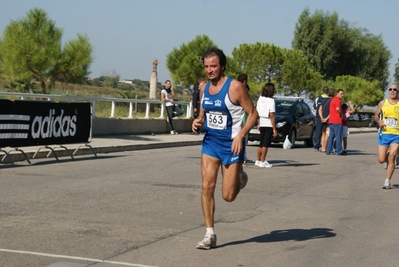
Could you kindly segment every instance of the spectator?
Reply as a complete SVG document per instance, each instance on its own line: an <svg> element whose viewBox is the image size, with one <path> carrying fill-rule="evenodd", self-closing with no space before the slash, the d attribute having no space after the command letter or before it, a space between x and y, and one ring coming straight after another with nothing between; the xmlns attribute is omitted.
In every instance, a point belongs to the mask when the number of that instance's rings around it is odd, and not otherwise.
<svg viewBox="0 0 399 267"><path fill-rule="evenodd" d="M249 92L250 88L247 82L248 82L247 80L248 78L246 74L242 73L237 77L237 80L241 82L246 88L247 90L247 92ZM245 142L244 140L245 146L245 148L243 166L246 166L247 163L252 162L252 161L247 158L247 152L246 147L248 143L248 139L249 133L245 136ZM245 112L242 123L245 124L247 119L248 114L246 113Z"/></svg>
<svg viewBox="0 0 399 267"><path fill-rule="evenodd" d="M349 106L345 103L343 103L342 106L342 112L344 116L343 116L342 120L343 130L342 134L343 146L343 153L347 154L347 139L349 134L348 123L348 118L350 117L350 113L348 107Z"/></svg>
<svg viewBox="0 0 399 267"><path fill-rule="evenodd" d="M319 151L321 146L322 126L322 124L320 116L318 111L320 107L324 102L324 101L328 99L328 93L329 89L326 85L324 88L323 86L323 92L320 96L316 98L314 107L316 111L316 125L315 136L313 141L314 145L314 149L315 151Z"/></svg>
<svg viewBox="0 0 399 267"><path fill-rule="evenodd" d="M177 116L179 116L183 114L183 112L178 106L174 104L174 100L173 98L175 95L174 88L171 84L170 80L166 80L164 86L161 91L161 101L165 102L165 104L167 111L167 116L170 128L170 133L173 134L178 134L175 130L174 128L172 119Z"/></svg>
<svg viewBox="0 0 399 267"><path fill-rule="evenodd" d="M258 126L260 133L260 143L257 152L257 160L255 161L255 165L262 168L271 168L272 166L266 159L268 148L271 143L272 136L276 137L278 133L276 128L275 119L275 102L273 98L274 93L275 89L273 83L266 83L262 90L261 95L258 100L256 107L259 115L258 118Z"/></svg>
<svg viewBox="0 0 399 267"><path fill-rule="evenodd" d="M329 128L330 129L326 151L326 154L329 155L332 153L334 141L335 139L335 155L347 155L343 153L342 144L342 117L343 119L341 99L343 98L344 94L343 89L338 89L336 96L331 99L330 105Z"/></svg>
<svg viewBox="0 0 399 267"><path fill-rule="evenodd" d="M348 101L347 107L348 105L348 110L349 114L354 114L355 112L355 108L351 101Z"/></svg>
<svg viewBox="0 0 399 267"><path fill-rule="evenodd" d="M315 95L312 93L310 93L308 99L305 100L305 102L309 107L312 113L312 114L316 116L315 101Z"/></svg>
<svg viewBox="0 0 399 267"><path fill-rule="evenodd" d="M321 102L322 104L319 108L319 114L321 121L321 129L322 133L321 138L321 146L319 150L320 152L325 153L326 151L327 144L329 133L329 126L330 106L331 99L335 96L335 90L333 89L329 89L328 94L328 98L323 98Z"/></svg>

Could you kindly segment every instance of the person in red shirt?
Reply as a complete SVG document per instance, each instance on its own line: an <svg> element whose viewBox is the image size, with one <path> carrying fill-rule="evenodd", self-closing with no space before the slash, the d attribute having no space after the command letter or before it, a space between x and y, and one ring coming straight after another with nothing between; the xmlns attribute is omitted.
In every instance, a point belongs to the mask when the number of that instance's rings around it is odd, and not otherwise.
<svg viewBox="0 0 399 267"><path fill-rule="evenodd" d="M343 89L338 89L335 97L331 100L330 104L329 129L330 129L329 134L326 152L327 155L331 154L333 150L334 139L335 141L335 151L336 155L346 155L343 150L342 145L342 133L343 129L342 122L343 117L341 101L344 95Z"/></svg>

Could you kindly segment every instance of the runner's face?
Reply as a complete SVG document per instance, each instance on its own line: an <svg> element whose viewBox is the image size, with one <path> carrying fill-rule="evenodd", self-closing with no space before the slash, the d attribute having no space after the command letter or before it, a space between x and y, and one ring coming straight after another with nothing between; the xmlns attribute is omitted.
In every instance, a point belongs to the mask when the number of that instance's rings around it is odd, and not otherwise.
<svg viewBox="0 0 399 267"><path fill-rule="evenodd" d="M221 77L223 73L222 68L220 64L219 60L217 56L209 56L211 57L204 58L204 68L205 72L208 77L209 80L217 80Z"/></svg>
<svg viewBox="0 0 399 267"><path fill-rule="evenodd" d="M389 88L389 92L390 98L395 99L399 98L398 97L398 87L395 83L393 86L392 84ZM396 90L396 91L394 90L395 88Z"/></svg>

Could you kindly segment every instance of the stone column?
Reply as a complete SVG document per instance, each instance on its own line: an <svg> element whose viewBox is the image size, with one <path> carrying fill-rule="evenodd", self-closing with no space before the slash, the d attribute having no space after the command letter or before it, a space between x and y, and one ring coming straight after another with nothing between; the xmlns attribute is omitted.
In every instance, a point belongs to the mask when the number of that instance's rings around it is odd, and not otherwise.
<svg viewBox="0 0 399 267"><path fill-rule="evenodd" d="M157 70L158 60L153 60L152 65L153 63L153 67L150 80L150 87L149 98L152 99L157 99L156 91L157 83Z"/></svg>

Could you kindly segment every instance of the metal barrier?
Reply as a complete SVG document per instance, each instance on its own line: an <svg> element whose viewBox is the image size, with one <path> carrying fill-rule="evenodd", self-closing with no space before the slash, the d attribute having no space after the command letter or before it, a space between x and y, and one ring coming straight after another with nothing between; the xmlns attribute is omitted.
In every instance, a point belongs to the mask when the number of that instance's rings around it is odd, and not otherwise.
<svg viewBox="0 0 399 267"><path fill-rule="evenodd" d="M117 103L129 103L129 110L126 118L133 118L134 105L139 104L145 104L146 106L144 118L149 118L152 105L160 106L160 112L159 117L163 118L165 113L165 106L163 102L159 100L141 99L110 98L108 97L82 96L55 95L51 94L34 94L24 93L4 92L0 92L0 96L2 96L9 99L16 98L16 97L22 100L32 100L39 99L41 102L44 98L48 101L56 101L54 100L63 101L69 101L90 102L92 106L92 116L95 117L96 115L96 107L98 102L111 102L110 118L115 118L115 109ZM186 105L186 118L190 118L192 115L192 103L185 101L175 101L175 104L180 105Z"/></svg>
<svg viewBox="0 0 399 267"><path fill-rule="evenodd" d="M21 100L14 100L0 99L0 152L5 154L1 161L7 158L12 165L13 163L10 151L20 151L26 160L30 164L29 159L20 147L35 146L39 146L39 148L33 156L33 159L41 149L45 148L51 150L47 155L48 158L52 153L57 161L58 159L55 149L49 146L57 145L65 150L72 159L74 154L70 153L64 144L71 144L84 143L86 147L91 140L92 124L92 115L91 104L87 102L63 102L43 101ZM5 146L13 148L9 151L4 150ZM93 155L97 156L93 150Z"/></svg>

